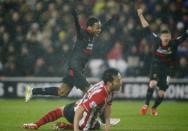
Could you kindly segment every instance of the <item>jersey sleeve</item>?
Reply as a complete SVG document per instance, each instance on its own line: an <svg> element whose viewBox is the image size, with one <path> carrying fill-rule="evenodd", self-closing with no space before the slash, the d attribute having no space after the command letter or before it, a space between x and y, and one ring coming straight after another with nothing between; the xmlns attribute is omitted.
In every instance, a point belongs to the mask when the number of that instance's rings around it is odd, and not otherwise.
<svg viewBox="0 0 188 131"><path fill-rule="evenodd" d="M96 93L96 94L92 96L81 104L81 107L82 105L85 109L85 110L89 112L91 110L98 107L99 106L105 102L105 97L106 99L105 94L102 90L102 92Z"/></svg>
<svg viewBox="0 0 188 131"><path fill-rule="evenodd" d="M188 33L184 32L186 33L184 33L180 36L175 39L176 44L178 45L184 41L188 36Z"/></svg>
<svg viewBox="0 0 188 131"><path fill-rule="evenodd" d="M78 14L77 13L73 8L71 12L74 18L75 25L78 36L81 32L81 28L79 23Z"/></svg>

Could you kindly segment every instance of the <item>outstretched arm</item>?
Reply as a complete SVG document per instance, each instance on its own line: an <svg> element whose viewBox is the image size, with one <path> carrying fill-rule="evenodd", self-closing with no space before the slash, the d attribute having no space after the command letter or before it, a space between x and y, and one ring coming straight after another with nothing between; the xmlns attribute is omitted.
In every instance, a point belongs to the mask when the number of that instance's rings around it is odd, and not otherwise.
<svg viewBox="0 0 188 131"><path fill-rule="evenodd" d="M78 34L80 32L81 28L79 22L78 15L76 11L74 10L76 9L72 9L71 14L73 15L74 19L77 32Z"/></svg>
<svg viewBox="0 0 188 131"><path fill-rule="evenodd" d="M152 39L153 43L159 43L160 39L157 35L158 34L156 34L152 32L151 31L149 28L149 24L143 15L143 10L141 9L137 9L137 13L141 22L142 27L144 28L144 34L149 35Z"/></svg>
<svg viewBox="0 0 188 131"><path fill-rule="evenodd" d="M149 24L143 15L143 10L141 9L137 9L137 13L141 22L143 28L149 27Z"/></svg>

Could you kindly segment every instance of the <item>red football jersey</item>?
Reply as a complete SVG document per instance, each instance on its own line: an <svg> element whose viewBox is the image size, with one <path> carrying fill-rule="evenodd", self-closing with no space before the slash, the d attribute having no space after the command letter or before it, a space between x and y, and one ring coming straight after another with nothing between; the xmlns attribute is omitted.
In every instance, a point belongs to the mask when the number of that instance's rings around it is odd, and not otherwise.
<svg viewBox="0 0 188 131"><path fill-rule="evenodd" d="M88 130L89 128L93 128L95 126L98 114L105 109L106 105L111 105L112 101L113 93L109 94L108 95L107 89L103 81L100 82L94 85L87 91L83 97L83 98L78 101L76 106L75 107L75 111L79 106L83 106L85 109L82 119L81 119L79 124L82 129L84 130Z"/></svg>

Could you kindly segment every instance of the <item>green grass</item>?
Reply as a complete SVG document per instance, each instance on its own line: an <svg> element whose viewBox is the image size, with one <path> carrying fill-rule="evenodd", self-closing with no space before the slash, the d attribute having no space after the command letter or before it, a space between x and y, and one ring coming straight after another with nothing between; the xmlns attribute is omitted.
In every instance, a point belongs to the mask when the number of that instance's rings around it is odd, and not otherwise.
<svg viewBox="0 0 188 131"><path fill-rule="evenodd" d="M121 118L121 122L110 130L116 131L120 130L125 131L188 131L188 102L172 102L164 101L159 108L159 116L153 118L149 113L145 116L141 116L138 114L139 110L142 105L143 101L113 101L112 117ZM21 127L23 123L34 122L40 118L49 111L57 107L62 106L67 103L71 102L70 100L50 99L45 100L43 99L32 100L28 103L26 103L20 99L15 100L11 99L10 100L0 99L0 131L27 131ZM51 127L50 126L54 123L50 123L41 127L38 131L50 131ZM60 121L64 119L60 119Z"/></svg>

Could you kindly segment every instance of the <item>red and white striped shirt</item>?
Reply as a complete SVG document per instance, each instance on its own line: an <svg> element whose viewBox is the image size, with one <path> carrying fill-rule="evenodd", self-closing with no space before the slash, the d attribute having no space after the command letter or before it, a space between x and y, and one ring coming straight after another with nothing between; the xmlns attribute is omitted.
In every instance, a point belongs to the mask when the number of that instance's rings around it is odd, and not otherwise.
<svg viewBox="0 0 188 131"><path fill-rule="evenodd" d="M84 131L94 127L97 121L97 117L100 112L103 111L106 106L107 105L111 105L112 101L113 93L108 94L106 87L103 81L100 82L92 86L85 94L82 99L81 99L76 103L75 110L80 106L84 107L85 111L84 110L83 116L80 121L79 124L79 125Z"/></svg>

